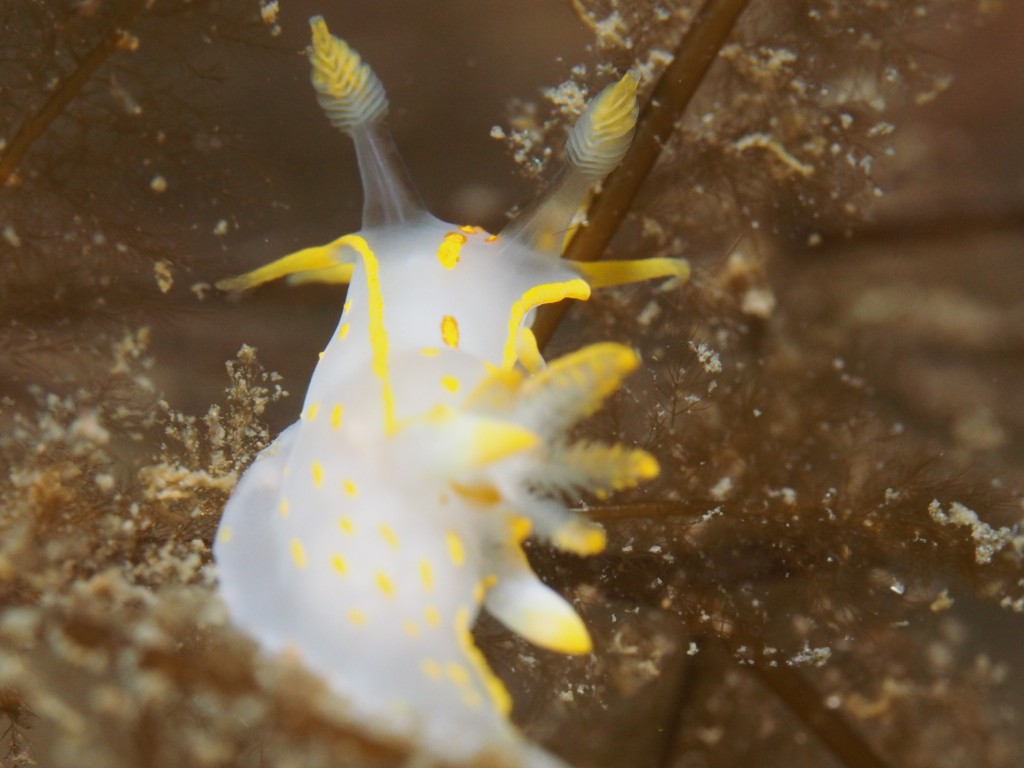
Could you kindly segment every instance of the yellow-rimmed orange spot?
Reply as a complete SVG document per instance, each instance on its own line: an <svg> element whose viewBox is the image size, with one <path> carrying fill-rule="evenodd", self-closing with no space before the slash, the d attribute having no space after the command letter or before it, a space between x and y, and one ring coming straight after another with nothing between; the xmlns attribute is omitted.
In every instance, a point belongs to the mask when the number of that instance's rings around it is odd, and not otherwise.
<svg viewBox="0 0 1024 768"><path fill-rule="evenodd" d="M450 232L445 234L437 252L437 257L439 262L445 269L449 270L453 269L460 260L461 256L461 249L467 240L466 235L459 232Z"/></svg>

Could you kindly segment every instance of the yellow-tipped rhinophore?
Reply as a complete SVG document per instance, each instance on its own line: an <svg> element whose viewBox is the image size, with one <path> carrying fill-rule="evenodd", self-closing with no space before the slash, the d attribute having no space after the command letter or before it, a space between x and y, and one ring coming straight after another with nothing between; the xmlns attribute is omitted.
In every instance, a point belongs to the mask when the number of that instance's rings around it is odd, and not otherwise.
<svg viewBox="0 0 1024 768"><path fill-rule="evenodd" d="M310 19L312 34L312 48L309 55L312 68L312 82L317 93L317 99L333 126L347 133L360 126L376 124L387 115L388 103L384 88L374 72L344 40L331 35L322 16L315 16Z"/></svg>
<svg viewBox="0 0 1024 768"><path fill-rule="evenodd" d="M595 176L604 176L619 164L626 152L632 139L639 112L636 96L639 79L639 74L631 70L618 82L605 88L591 103L572 129L566 147L567 157L572 166Z"/></svg>

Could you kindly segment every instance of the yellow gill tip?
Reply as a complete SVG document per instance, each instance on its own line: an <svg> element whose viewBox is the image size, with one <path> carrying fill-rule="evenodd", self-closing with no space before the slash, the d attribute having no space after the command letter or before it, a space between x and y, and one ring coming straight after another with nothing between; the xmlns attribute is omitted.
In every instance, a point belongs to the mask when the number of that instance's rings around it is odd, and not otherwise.
<svg viewBox="0 0 1024 768"><path fill-rule="evenodd" d="M572 520L555 531L551 538L552 544L560 550L582 556L589 556L598 554L605 549L607 542L606 532L599 524L577 519Z"/></svg>
<svg viewBox="0 0 1024 768"><path fill-rule="evenodd" d="M637 449L631 452L631 473L637 481L655 479L660 473L660 466L655 457L643 450Z"/></svg>
<svg viewBox="0 0 1024 768"><path fill-rule="evenodd" d="M570 655L580 655L590 653L593 648L592 640L582 620L575 612L569 611L554 613L543 611L538 611L531 614L528 620L528 631L526 636L534 643L549 650Z"/></svg>

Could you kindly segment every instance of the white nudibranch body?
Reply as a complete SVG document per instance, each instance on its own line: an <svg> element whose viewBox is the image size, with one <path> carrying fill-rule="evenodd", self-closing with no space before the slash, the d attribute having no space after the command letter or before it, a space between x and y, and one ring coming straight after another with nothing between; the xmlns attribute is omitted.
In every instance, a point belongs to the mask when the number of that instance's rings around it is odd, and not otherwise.
<svg viewBox="0 0 1024 768"><path fill-rule="evenodd" d="M361 232L291 255L219 286L238 291L272 279L350 283L343 313L311 379L300 418L261 453L240 480L225 510L214 548L222 594L232 621L270 653L292 652L348 704L352 719L371 730L416 741L431 756L453 762L498 755L509 764L558 765L559 761L523 740L509 722L510 697L475 645L470 631L481 607L533 643L560 653L589 653L590 635L571 606L533 574L520 545L529 534L581 556L601 552L605 539L602 528L561 505L558 494L583 490L602 495L657 475L657 462L645 452L612 444L572 443L567 431L595 410L639 361L633 350L618 344L596 344L545 365L529 327L534 309L543 303L588 298L591 288L665 276L686 279L686 262L668 259L582 264L558 258L572 218L591 186L619 163L636 124L636 76L631 73L596 97L572 131L567 164L544 199L524 212L500 236L439 221L423 208L383 123L388 104L380 82L360 57L314 16L311 60L317 97L332 123L354 140L364 188L364 220Z"/></svg>

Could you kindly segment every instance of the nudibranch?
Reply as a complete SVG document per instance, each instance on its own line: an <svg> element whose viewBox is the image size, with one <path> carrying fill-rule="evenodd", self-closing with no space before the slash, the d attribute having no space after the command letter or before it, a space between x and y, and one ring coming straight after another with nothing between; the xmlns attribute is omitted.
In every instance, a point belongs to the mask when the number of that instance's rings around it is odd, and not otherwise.
<svg viewBox="0 0 1024 768"><path fill-rule="evenodd" d="M657 475L657 462L642 449L570 440L569 429L596 410L638 364L636 352L620 344L600 343L545 364L530 328L536 306L569 298L587 299L592 288L660 277L687 278L686 262L670 259L583 264L559 258L574 216L592 186L619 163L635 131L637 75L630 73L595 97L569 134L566 164L542 200L523 212L499 235L434 219L421 204L384 124L389 102L376 75L346 43L330 34L322 17L313 17L310 59L316 96L331 122L354 141L365 196L362 229L324 246L309 248L220 285L227 290L245 289L278 277L349 284L344 310L310 381L300 418L261 453L241 478L225 509L214 547L221 593L232 621L270 653L290 652L346 702L353 720L370 730L415 741L426 756L448 761L487 760L489 765L560 766L559 761L523 740L509 721L511 698L472 640L471 630L481 607L530 642L565 655L591 652L591 636L570 604L537 578L523 553L522 542L531 535L578 556L598 553L606 544L603 528L566 508L559 497L584 491L602 496Z"/></svg>

